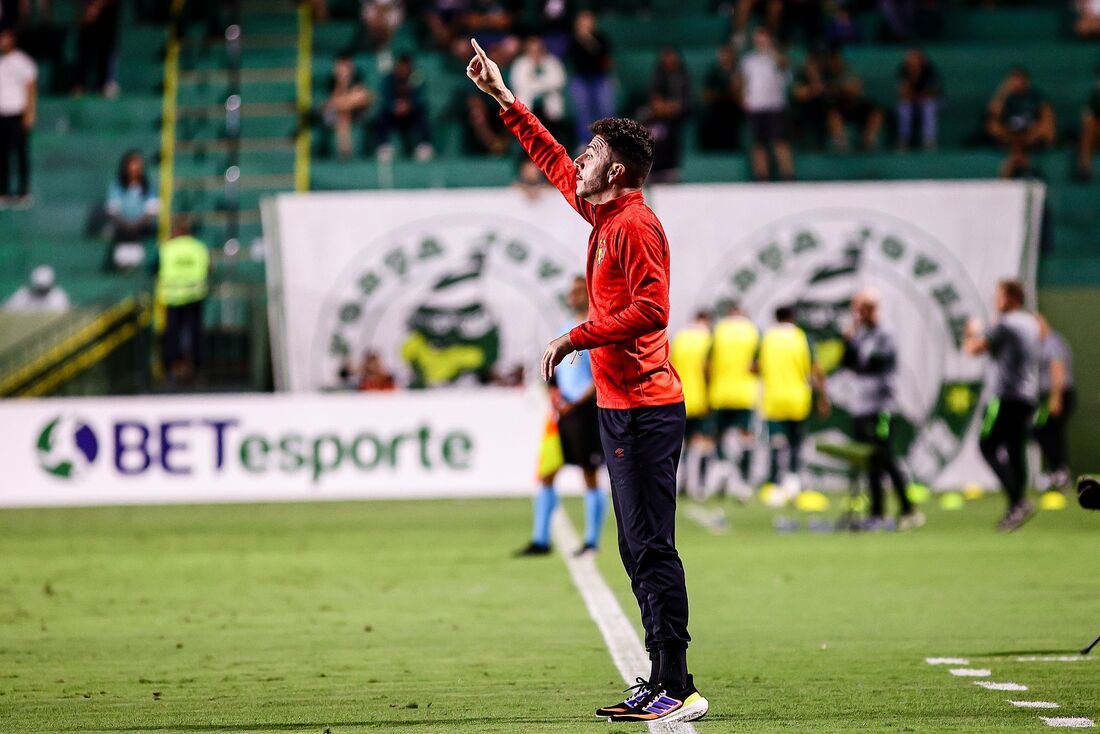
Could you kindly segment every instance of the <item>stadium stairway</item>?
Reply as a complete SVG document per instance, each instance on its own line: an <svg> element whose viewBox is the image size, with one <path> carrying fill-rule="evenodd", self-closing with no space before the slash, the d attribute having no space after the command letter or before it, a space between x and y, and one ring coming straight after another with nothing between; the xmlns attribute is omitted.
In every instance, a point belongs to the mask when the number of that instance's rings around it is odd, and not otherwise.
<svg viewBox="0 0 1100 734"><path fill-rule="evenodd" d="M181 37L180 44L173 170L174 176L173 212L192 214L201 227L202 236L213 249L218 267L231 266L239 274L241 270L262 271L262 266L252 262L251 254L259 255L261 234L259 200L268 193L295 189L296 137L299 131L298 75L300 34L309 33L309 27L300 28L299 6L288 0L243 0L238 22L227 29L224 37L213 39L191 34Z"/></svg>

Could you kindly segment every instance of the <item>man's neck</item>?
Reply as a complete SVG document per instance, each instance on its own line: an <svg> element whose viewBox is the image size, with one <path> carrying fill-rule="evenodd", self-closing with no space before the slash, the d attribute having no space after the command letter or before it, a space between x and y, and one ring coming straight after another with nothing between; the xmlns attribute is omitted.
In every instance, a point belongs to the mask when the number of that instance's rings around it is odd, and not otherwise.
<svg viewBox="0 0 1100 734"><path fill-rule="evenodd" d="M628 194L641 191L640 187L630 187L612 186L612 187L592 195L585 197L585 201L590 204L598 206L609 202Z"/></svg>

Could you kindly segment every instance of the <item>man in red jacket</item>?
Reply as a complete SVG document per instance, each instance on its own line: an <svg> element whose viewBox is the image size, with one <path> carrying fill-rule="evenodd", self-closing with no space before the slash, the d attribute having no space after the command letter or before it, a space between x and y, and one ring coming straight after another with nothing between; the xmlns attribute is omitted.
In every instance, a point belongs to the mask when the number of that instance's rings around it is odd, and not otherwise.
<svg viewBox="0 0 1100 734"><path fill-rule="evenodd" d="M683 567L674 543L677 468L684 437L685 410L679 377L670 364L666 329L669 312L669 246L661 224L640 192L652 164L653 140L641 124L625 118L604 119L592 124L593 138L576 160L508 89L497 66L473 40L475 54L467 66L467 76L502 106L501 117L532 159L576 211L593 226L588 245L586 279L590 307L589 320L549 343L541 362L542 378L549 380L558 364L573 351L589 349L596 391L601 436L610 476L621 556L638 601L652 668L649 680L640 679L633 695L617 705L597 709L596 715L616 721L690 721L703 717L709 705L696 689L686 663L688 604Z"/></svg>

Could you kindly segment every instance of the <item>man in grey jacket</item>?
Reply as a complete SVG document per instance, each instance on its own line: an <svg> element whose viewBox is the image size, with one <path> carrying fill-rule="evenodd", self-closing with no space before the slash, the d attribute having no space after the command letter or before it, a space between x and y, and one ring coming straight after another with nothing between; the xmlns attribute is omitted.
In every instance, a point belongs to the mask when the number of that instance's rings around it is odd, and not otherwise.
<svg viewBox="0 0 1100 734"><path fill-rule="evenodd" d="M984 331L980 322L973 320L968 324L963 348L970 355L988 353L991 358L991 377L993 393L986 406L980 442L983 456L1000 481L1008 499L1009 509L998 525L999 531L1010 532L1017 529L1035 514L1035 505L1026 498L1027 470L1025 451L1027 438L1038 400L1041 347L1040 326L1036 317L1024 308L1025 295L1023 284L1016 280L1002 280L998 284L995 296L995 307L1001 316L996 323Z"/></svg>
<svg viewBox="0 0 1100 734"><path fill-rule="evenodd" d="M914 508L906 493L907 482L898 464L893 441L895 414L897 410L895 387L897 368L897 348L893 335L881 327L879 320L879 295L874 289L865 289L854 296L852 301L853 323L846 332L842 365L854 374L856 383L852 408L852 427L855 440L869 444L873 450L868 463L868 479L871 503L867 529L880 530L885 527L883 474L889 475L899 502L898 529L903 530L916 529L924 524L925 517Z"/></svg>

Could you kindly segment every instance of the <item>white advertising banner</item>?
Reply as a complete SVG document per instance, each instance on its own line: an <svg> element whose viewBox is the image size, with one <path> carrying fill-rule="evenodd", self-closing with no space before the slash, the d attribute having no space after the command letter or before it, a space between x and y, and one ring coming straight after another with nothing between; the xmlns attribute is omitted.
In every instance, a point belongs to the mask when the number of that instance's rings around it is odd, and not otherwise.
<svg viewBox="0 0 1100 734"><path fill-rule="evenodd" d="M446 497L527 494L534 483L545 401L537 391L482 389L388 393L349 393L325 395L256 395L18 400L0 401L0 444L3 448L3 477L0 481L0 506L29 506Z"/></svg>
<svg viewBox="0 0 1100 734"><path fill-rule="evenodd" d="M761 328L770 325L776 305L791 304L815 343L819 360L829 373L834 414L814 426L819 440L843 440L852 384L837 367L852 294L869 285L881 292L883 321L900 341L900 442L910 470L919 479L943 487L992 480L975 447L986 363L961 353L960 336L968 318L991 319L993 290L999 278L1021 278L1034 289L1037 235L1044 191L1041 184L1009 181L655 186L646 197L663 222L672 248L672 331L696 312L736 300ZM572 277L583 269L589 226L552 191L534 201L512 189L282 194L265 206L265 225L277 248L269 271L277 380L279 389L307 393L337 384L340 370L373 350L410 386L482 383L522 369L531 375L545 341L561 332L567 316L561 299ZM836 469L821 460L817 469Z"/></svg>

